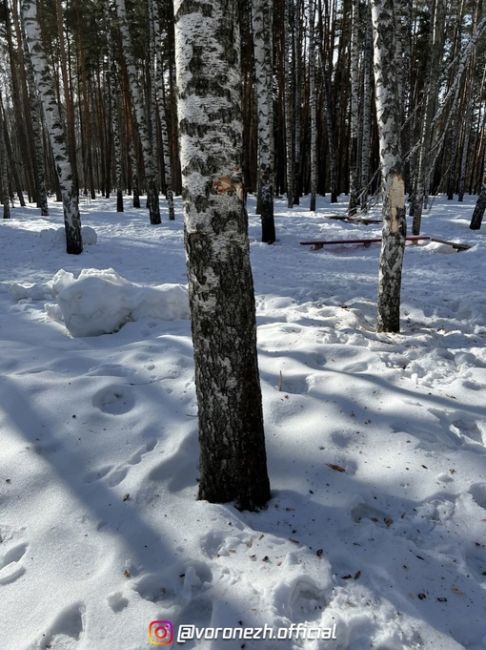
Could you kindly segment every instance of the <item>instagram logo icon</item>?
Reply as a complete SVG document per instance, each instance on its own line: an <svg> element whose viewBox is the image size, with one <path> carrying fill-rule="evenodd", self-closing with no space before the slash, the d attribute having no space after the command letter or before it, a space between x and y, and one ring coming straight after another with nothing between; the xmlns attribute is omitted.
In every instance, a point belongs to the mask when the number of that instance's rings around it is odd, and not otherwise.
<svg viewBox="0 0 486 650"><path fill-rule="evenodd" d="M154 646L168 646L172 644L174 637L174 631L172 622L167 620L154 620L149 623L148 632L148 639L150 644Z"/></svg>

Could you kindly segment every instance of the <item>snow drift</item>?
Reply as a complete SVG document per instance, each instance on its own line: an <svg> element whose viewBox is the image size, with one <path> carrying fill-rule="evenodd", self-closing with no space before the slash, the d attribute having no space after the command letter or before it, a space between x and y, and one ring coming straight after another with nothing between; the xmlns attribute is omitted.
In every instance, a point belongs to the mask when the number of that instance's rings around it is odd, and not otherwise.
<svg viewBox="0 0 486 650"><path fill-rule="evenodd" d="M172 320L186 319L190 317L187 290L182 284L163 284L151 287L131 282L119 275L115 270L111 269L83 269L77 277L72 273L62 269L57 272L49 283L29 285L11 284L11 290L16 299L54 299L53 303L46 304L45 309L50 317L64 324L73 337L94 336L116 332L126 323L143 319Z"/></svg>

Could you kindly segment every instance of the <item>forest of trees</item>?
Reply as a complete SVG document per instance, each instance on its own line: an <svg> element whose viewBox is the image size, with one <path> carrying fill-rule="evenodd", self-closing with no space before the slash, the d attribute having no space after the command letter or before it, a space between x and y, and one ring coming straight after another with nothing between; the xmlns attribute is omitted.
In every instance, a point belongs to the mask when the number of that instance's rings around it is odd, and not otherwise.
<svg viewBox="0 0 486 650"><path fill-rule="evenodd" d="M150 223L160 223L159 190L167 197L169 218L173 218L173 194L181 192L174 27L174 3L170 0L21 0L2 0L0 7L0 55L1 195L7 217L9 203L34 201L46 212L46 191L64 200L73 229L79 218L75 204L77 190L89 196L117 194L119 211L127 193L138 207L140 193L147 193ZM246 191L255 192L259 187L264 241L273 242L272 195L287 195L289 205L298 204L303 193L311 193L311 209L315 206L315 194L328 194L333 202L349 193L349 211L362 210L380 185L379 134L374 103L372 4L361 0L241 0L237 3L241 40L243 148L243 174ZM378 4L395 6L395 87L399 107L400 151L415 233L419 232L421 214L430 194L443 191L450 196L484 192L486 20L484 0L407 0Z"/></svg>
<svg viewBox="0 0 486 650"><path fill-rule="evenodd" d="M1 0L0 7L0 191L4 218L9 218L11 205L36 203L44 217L48 215L48 194L62 201L68 254L83 252L79 196L116 196L116 210L121 213L128 196L134 208L147 208L150 224L161 224L161 213L174 220L174 195L183 195L200 433L202 443L200 497L212 501L235 501L245 508L261 507L269 498L256 346L255 309L244 196L255 191L262 224L262 241L272 244L279 235L274 219L274 198L285 194L289 209L310 193L309 210L316 210L316 195L328 195L331 202L346 200L349 215L364 211L383 196L383 234L378 293L378 331L399 332L401 271L406 232L407 193L413 234L420 234L422 214L438 191L462 201L465 194L478 194L470 228L480 229L486 202L486 2L482 0L221 0Z"/></svg>

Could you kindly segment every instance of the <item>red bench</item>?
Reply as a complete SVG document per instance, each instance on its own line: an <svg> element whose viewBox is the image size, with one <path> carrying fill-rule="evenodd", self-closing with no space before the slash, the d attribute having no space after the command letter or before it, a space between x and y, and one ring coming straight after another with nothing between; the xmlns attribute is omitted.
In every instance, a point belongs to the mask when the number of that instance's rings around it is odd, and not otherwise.
<svg viewBox="0 0 486 650"><path fill-rule="evenodd" d="M379 243L383 240L380 236L375 238L357 239L322 240L306 241L299 243L302 245L312 246L312 250L317 250L322 248L327 245L350 244L360 244L368 248L373 243ZM412 236L406 236L406 241L417 244L421 241L432 241L431 236ZM445 244L450 242L441 242Z"/></svg>

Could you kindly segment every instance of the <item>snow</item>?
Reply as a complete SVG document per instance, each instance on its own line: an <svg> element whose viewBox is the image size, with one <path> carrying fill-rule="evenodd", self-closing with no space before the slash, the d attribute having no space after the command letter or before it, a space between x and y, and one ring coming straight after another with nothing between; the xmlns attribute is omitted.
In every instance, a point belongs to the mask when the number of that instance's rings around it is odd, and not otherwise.
<svg viewBox="0 0 486 650"><path fill-rule="evenodd" d="M473 245L462 253L438 243L406 247L403 285L401 335L377 334L374 329L379 247L334 246L314 252L298 244L300 240L377 236L380 227L350 224L325 217L345 210L344 202L332 206L321 197L316 216L307 211L308 199L289 211L279 199L276 206L277 243L270 247L259 242L260 228L250 196L250 232L257 307L259 352L272 500L261 513L238 512L233 506L196 502L198 452L196 407L180 201L176 199L177 221L150 227L145 210L116 214L113 201L102 199L82 203L82 219L97 235L97 243L78 256L67 256L57 235L45 231L62 227L62 207L50 204L51 218L41 218L36 208L14 208L11 221L0 226L0 403L0 647L9 650L108 650L114 647L132 650L148 647L147 628L154 619L195 626L287 626L307 621L313 626L336 626L336 640L245 640L245 648L332 650L403 649L480 650L486 648L486 360L485 233L468 230L475 197L462 204L438 198L424 218L424 233ZM241 648L242 640L187 641L186 648Z"/></svg>
<svg viewBox="0 0 486 650"><path fill-rule="evenodd" d="M183 285L166 284L154 287L145 287L138 284L129 282L112 269L82 269L77 277L61 268L48 283L42 284L24 285L13 282L10 287L13 294L18 300L25 298L38 299L50 295L57 301L53 304L45 304L45 311L50 317L63 323L72 336L85 337L117 332L126 322L147 319L177 320L190 318L187 290Z"/></svg>

